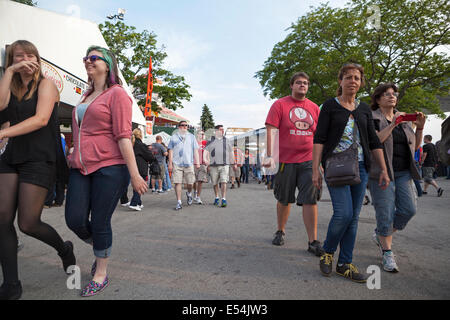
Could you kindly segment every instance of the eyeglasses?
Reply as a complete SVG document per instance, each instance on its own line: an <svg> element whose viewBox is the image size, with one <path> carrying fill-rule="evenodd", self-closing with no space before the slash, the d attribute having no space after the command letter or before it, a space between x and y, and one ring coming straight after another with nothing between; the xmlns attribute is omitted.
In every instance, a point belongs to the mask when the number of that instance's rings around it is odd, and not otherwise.
<svg viewBox="0 0 450 320"><path fill-rule="evenodd" d="M187 127L189 125L185 124L181 124L183 125L179 125L179 127Z"/></svg>
<svg viewBox="0 0 450 320"><path fill-rule="evenodd" d="M85 62L88 60L92 62L96 62L99 59L105 61L107 64L107 60L102 57L96 55L93 55L89 56L83 57L83 62L87 63Z"/></svg>
<svg viewBox="0 0 450 320"><path fill-rule="evenodd" d="M389 97L393 96L397 98L398 98L399 94L398 92L391 93L389 92L385 92L381 95L385 97Z"/></svg>
<svg viewBox="0 0 450 320"><path fill-rule="evenodd" d="M309 85L309 82L307 81L295 81L295 84L307 86Z"/></svg>

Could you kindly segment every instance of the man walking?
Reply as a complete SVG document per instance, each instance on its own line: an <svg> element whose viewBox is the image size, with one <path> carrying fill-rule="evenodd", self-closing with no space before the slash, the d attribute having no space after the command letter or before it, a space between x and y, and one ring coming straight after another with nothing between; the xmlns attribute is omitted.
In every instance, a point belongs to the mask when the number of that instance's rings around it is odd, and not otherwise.
<svg viewBox="0 0 450 320"><path fill-rule="evenodd" d="M158 182L158 186L159 190L156 191L159 193L163 193L163 181L165 178L165 165L164 163L166 158L165 158L168 154L167 150L166 149L162 144L162 137L158 135L156 138L156 142L151 145L151 149L158 163L160 170L159 169L159 174L156 175L152 175L151 186L152 184L152 193L156 192L155 186L156 182L157 179Z"/></svg>
<svg viewBox="0 0 450 320"><path fill-rule="evenodd" d="M181 195L183 182L187 183L187 204L190 205L193 203L192 188L195 181L194 162L197 169L200 167L198 152L199 147L193 134L189 133L187 129L188 125L186 121L180 121L178 128L171 138L168 146L169 152L169 158L168 169L172 174L173 182L175 186L175 191L177 199L177 204L175 208L177 211L182 209Z"/></svg>
<svg viewBox="0 0 450 320"><path fill-rule="evenodd" d="M431 185L437 190L437 196L440 197L442 196L444 190L438 186L434 178L434 173L436 169L437 163L437 154L436 149L432 141L432 135L424 135L424 141L422 163L422 169L424 181L424 188L422 193L426 195L428 186Z"/></svg>
<svg viewBox="0 0 450 320"><path fill-rule="evenodd" d="M227 207L226 192L227 184L229 177L229 165L232 165L232 169L236 170L237 168L232 147L228 140L224 136L224 129L222 125L217 125L215 128L215 134L207 144L206 149L210 156L210 162L209 171L214 188L215 196L214 205L219 206L219 202L220 202L220 207ZM219 198L219 186L222 198L221 203Z"/></svg>
<svg viewBox="0 0 450 320"><path fill-rule="evenodd" d="M317 238L317 224L318 214L317 203L320 191L315 188L312 182L312 161L313 139L316 128L320 110L316 104L306 98L309 86L309 76L305 73L299 72L294 74L290 81L291 95L277 100L272 106L266 119L267 137L267 156L264 166L273 166L274 161L271 157L275 147L279 149L279 170L275 177L274 194L277 201L277 219L278 229L272 243L279 246L283 245L285 240L285 228L290 212L291 204L296 202L298 206L303 206L303 219L308 236L308 251L320 257L323 252L323 248ZM279 142L275 142L273 137L278 130ZM295 189L299 190L296 198Z"/></svg>

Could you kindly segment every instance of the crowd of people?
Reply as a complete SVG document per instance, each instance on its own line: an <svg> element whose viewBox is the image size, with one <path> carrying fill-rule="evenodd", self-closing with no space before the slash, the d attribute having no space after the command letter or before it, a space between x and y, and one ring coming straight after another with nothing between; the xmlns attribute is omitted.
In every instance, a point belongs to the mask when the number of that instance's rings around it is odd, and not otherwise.
<svg viewBox="0 0 450 320"><path fill-rule="evenodd" d="M99 46L91 46L83 59L90 86L72 113L73 146L70 151L59 130L57 111L59 96L56 86L42 75L38 50L32 43L19 39L8 48L6 70L0 81L0 204L0 258L4 281L0 288L0 299L19 299L23 293L18 273L18 239L14 224L17 212L19 230L54 248L60 258L65 272L76 263L73 243L62 239L55 229L41 220L42 209L46 206L62 206L66 188L65 217L68 228L92 249L94 260L91 269L92 280L81 290L81 297L95 296L109 285L108 264L112 251L113 238L111 220L118 202L131 210L140 211L144 208L141 196L150 189L155 195L175 190L176 212L183 209L182 191L184 186L187 205L203 204L202 195L203 184L211 182L214 193L214 206L227 207L227 185L234 189L251 182L251 174L259 185L264 182L267 190L273 190L276 201L277 229L272 244L281 247L286 241L286 227L293 203L302 207L303 220L308 238L306 250L320 258L318 268L325 277L332 274L334 254L340 248L336 266L336 274L357 282L366 282L366 275L358 271L353 261L359 215L368 187L376 214L376 227L372 238L380 249L382 267L389 272L399 272L392 248L394 234L405 229L417 210L413 181L420 184L423 175L426 184L420 194L426 194L428 186L432 184L440 198L444 191L433 178L438 156L430 136L425 136L425 144L420 152L425 121L424 113L416 112L414 121L402 121L404 113L397 110L398 87L391 83L381 84L374 90L370 106L357 98L357 93L364 84L364 68L352 62L339 70L337 95L319 106L306 97L309 89L309 76L303 72L294 73L290 83L291 94L276 101L271 107L266 120L267 135L266 150L254 158L248 148L241 150L225 137L223 125L216 126L210 139L205 139L205 132L189 133L187 121L181 121L166 147L159 135L150 146L143 143L142 132L138 129L132 130L132 101L121 85L116 58L112 52ZM331 197L333 212L323 244L318 240L318 206L322 193L324 179ZM131 183L133 198L128 199L127 191Z"/></svg>

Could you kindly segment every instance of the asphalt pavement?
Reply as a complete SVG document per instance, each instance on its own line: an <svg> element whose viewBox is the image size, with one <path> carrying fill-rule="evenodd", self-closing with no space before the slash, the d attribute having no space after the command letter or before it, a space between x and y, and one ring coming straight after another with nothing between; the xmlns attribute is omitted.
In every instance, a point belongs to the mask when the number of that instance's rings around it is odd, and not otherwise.
<svg viewBox="0 0 450 320"><path fill-rule="evenodd" d="M18 232L24 247L19 253L19 272L23 288L22 299L37 300L219 300L295 300L356 299L367 300L390 299L410 300L421 299L450 299L450 249L450 181L439 177L438 182L445 191L439 199L431 186L428 194L418 199L418 211L405 230L395 234L393 248L400 270L396 275L380 270L380 278L371 278L372 289L365 284L354 283L333 273L328 279L319 272L319 258L307 252L307 238L300 207L293 206L286 230L286 244L280 248L271 244L276 228L276 202L272 192L254 181L232 190L228 190L228 208L218 208L213 205L214 196L212 186L207 183L202 194L204 205L186 205L186 197L183 192L183 210L175 211L175 195L173 191L163 194L146 193L143 197L144 210L137 212L118 206L112 220L114 239L108 273L111 285L93 298L80 298L78 289L67 289L68 276L63 272L61 262L54 249L35 239ZM381 266L381 255L371 239L376 224L374 209L368 204L361 211L353 263L364 272L370 266ZM90 270L93 259L92 248L77 238L65 225L64 207L45 209L41 219L54 227L65 240L71 240L74 244L77 263L81 271L81 287L91 281ZM319 219L318 228L319 240L323 242L332 213L331 199L325 189L319 205Z"/></svg>

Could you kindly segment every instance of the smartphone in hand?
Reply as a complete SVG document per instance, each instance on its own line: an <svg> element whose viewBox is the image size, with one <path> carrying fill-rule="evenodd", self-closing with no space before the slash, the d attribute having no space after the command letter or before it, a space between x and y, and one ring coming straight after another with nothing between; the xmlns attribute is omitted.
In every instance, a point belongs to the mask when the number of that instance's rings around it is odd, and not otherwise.
<svg viewBox="0 0 450 320"><path fill-rule="evenodd" d="M402 122L406 122L410 121L413 122L417 120L417 114L404 114L406 115L399 116L396 120L396 125Z"/></svg>

